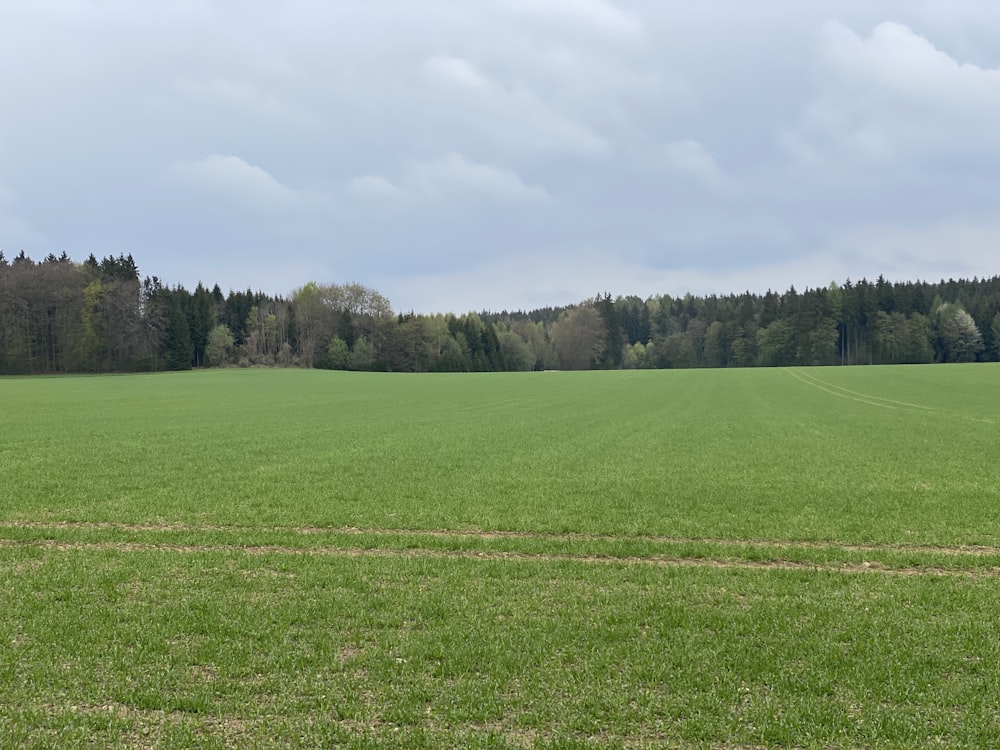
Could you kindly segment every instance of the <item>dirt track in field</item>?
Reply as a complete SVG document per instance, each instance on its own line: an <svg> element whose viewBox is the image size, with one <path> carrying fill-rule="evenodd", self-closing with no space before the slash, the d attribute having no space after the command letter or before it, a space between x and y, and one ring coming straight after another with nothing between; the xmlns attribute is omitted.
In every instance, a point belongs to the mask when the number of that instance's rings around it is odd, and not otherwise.
<svg viewBox="0 0 1000 750"><path fill-rule="evenodd" d="M290 555L357 557L457 559L483 561L530 562L550 563L555 562L674 568L704 568L752 570L819 571L850 574L873 573L902 576L917 576L921 575L978 578L983 577L1000 578L1000 566L967 569L926 566L895 567L876 562L848 563L823 561L761 560L705 556L680 557L667 555L621 556L586 554L558 554L509 551L449 550L422 548L370 548L343 546L322 546L300 547L279 545L187 544L123 541L68 541L48 539L36 540L0 540L0 548L35 548L58 552L93 551L107 551L125 553L154 553L193 554L216 553L252 555Z"/></svg>
<svg viewBox="0 0 1000 750"><path fill-rule="evenodd" d="M901 543L850 543L820 540L787 540L668 536L664 535L624 535L508 530L378 528L373 527L259 526L192 524L170 522L132 523L89 521L0 521L0 529L67 530L100 530L130 532L281 533L308 536L324 535L335 536L393 536L488 540L503 539L525 539L582 542L630 542L664 544L703 544L724 547L783 549L826 550L852 552L898 552L966 556L1000 556L1000 547L980 545L921 545Z"/></svg>

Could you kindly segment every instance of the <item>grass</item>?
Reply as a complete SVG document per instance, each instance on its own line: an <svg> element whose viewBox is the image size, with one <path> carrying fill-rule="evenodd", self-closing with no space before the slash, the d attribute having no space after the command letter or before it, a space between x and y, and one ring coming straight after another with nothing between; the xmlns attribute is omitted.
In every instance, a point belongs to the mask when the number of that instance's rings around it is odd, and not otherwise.
<svg viewBox="0 0 1000 750"><path fill-rule="evenodd" d="M1000 471L995 460L1000 414L1000 368L988 365L841 369L407 376L260 370L140 376L0 379L0 667L0 745L16 747L446 747L901 748L990 746L1000 731L1000 587Z"/></svg>
<svg viewBox="0 0 1000 750"><path fill-rule="evenodd" d="M994 459L1000 399L1000 372L993 366L973 367L527 374L432 376L345 374L311 371L229 371L125 377L4 380L0 386L6 409L0 417L0 464L11 499L9 517L59 520L176 521L223 524L445 528L838 541L996 544L1000 536L1000 472ZM870 401L834 389L852 387Z"/></svg>

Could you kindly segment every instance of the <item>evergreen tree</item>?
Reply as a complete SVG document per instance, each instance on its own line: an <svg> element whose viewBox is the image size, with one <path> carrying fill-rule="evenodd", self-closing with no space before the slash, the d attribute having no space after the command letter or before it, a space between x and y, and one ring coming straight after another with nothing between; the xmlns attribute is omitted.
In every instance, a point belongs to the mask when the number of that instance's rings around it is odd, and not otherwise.
<svg viewBox="0 0 1000 750"><path fill-rule="evenodd" d="M595 306L603 322L605 330L604 341L604 350L600 357L600 365L605 368L621 368L624 344L621 316L615 303L610 294L606 292L603 297L599 295L595 301Z"/></svg>
<svg viewBox="0 0 1000 750"><path fill-rule="evenodd" d="M163 359L165 368L169 370L188 370L192 368L194 353L194 348L191 340L189 323L184 311L180 290L169 293L167 311L166 326L164 336L164 355Z"/></svg>
<svg viewBox="0 0 1000 750"><path fill-rule="evenodd" d="M216 325L216 314L214 301L211 293L199 282L193 294L185 301L190 330L190 336L193 349L193 366L203 366L209 334Z"/></svg>

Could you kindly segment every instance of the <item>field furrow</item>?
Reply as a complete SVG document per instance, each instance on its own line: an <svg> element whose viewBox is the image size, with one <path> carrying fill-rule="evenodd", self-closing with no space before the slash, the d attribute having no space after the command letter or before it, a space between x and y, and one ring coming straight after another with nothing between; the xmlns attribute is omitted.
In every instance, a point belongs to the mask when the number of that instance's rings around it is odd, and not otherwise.
<svg viewBox="0 0 1000 750"><path fill-rule="evenodd" d="M405 548L339 547L320 546L302 547L247 545L141 543L135 542L71 542L50 540L16 541L0 539L0 547L27 547L58 551L111 551L129 553L177 553L181 554L228 553L251 555L307 555L357 557L368 556L380 557L462 559L551 563L555 562L595 564L644 565L663 567L703 567L760 570L804 570L846 573L879 573L895 575L976 576L1000 577L1000 566L981 566L973 568L953 568L934 566L891 567L879 562L865 562L854 564L814 561L799 561L782 559L754 560L729 557L712 557L616 556L589 554L559 554L499 551L448 550L412 547Z"/></svg>
<svg viewBox="0 0 1000 750"><path fill-rule="evenodd" d="M199 533L223 533L237 535L268 533L296 536L352 536L421 537L451 539L475 539L482 540L513 539L588 542L624 541L659 544L706 544L727 547L765 546L776 548L834 550L857 552L872 551L890 551L919 554L967 555L971 556L1000 555L1000 547L979 545L924 545L900 543L851 544L833 541L762 539L736 539L633 534L620 535L499 530L342 527L202 525L183 523L129 523L74 521L0 521L0 531L22 529L46 532L99 530L148 533L188 532Z"/></svg>

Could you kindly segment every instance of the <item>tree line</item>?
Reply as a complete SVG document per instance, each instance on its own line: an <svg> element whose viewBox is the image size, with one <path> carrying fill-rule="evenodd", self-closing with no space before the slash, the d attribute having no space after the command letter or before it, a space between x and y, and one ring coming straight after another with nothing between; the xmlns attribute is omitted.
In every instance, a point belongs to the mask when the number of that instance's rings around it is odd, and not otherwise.
<svg viewBox="0 0 1000 750"><path fill-rule="evenodd" d="M837 365L1000 361L1000 278L892 283L882 277L797 291L673 297L612 296L605 292L575 305L514 312L421 315L394 312L386 297L359 284L306 284L286 298L249 290L222 292L219 286L166 286L155 276L142 276L131 254L75 262L64 253L36 262L22 252L10 261L0 251L0 374L181 370L197 367L276 365L335 369L419 372Z"/></svg>

